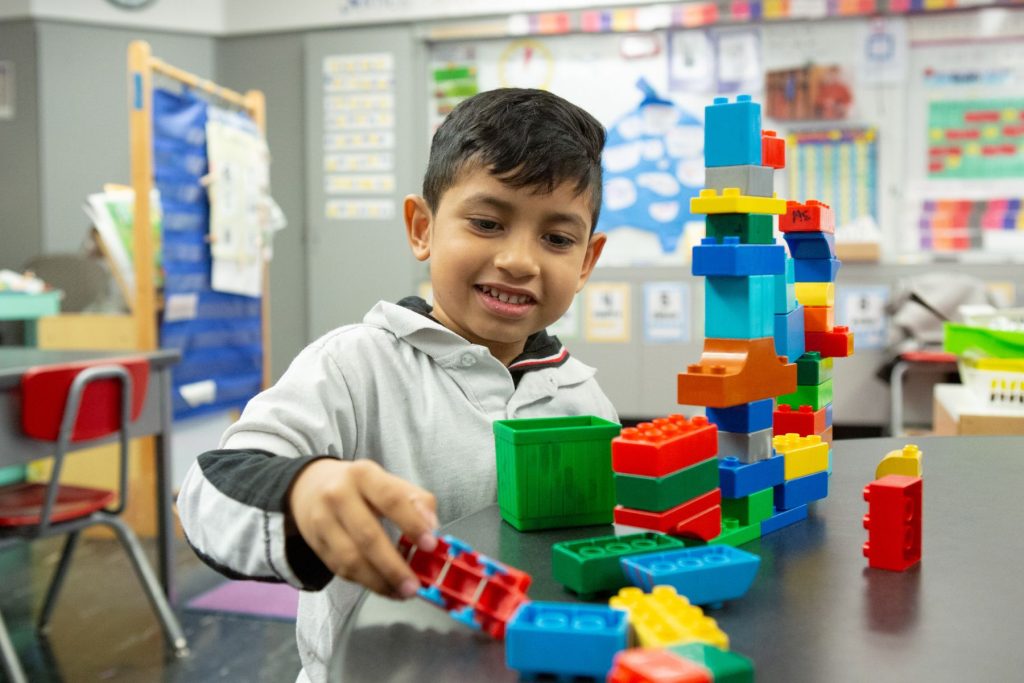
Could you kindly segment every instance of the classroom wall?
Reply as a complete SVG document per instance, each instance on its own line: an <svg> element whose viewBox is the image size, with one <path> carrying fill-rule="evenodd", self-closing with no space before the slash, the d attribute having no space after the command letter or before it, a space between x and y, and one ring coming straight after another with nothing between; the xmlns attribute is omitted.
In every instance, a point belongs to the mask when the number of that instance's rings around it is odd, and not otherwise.
<svg viewBox="0 0 1024 683"><path fill-rule="evenodd" d="M37 87L37 36L32 22L26 21L0 22L0 61L13 61L15 72L15 117L11 120L0 120L0 189L0 268L18 269L29 259L41 251L42 240L38 227L40 219L39 109Z"/></svg>

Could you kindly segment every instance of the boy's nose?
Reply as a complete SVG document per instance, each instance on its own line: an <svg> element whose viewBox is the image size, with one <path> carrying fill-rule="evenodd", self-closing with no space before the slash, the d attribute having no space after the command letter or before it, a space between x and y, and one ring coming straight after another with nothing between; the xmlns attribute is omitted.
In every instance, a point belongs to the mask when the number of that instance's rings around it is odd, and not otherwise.
<svg viewBox="0 0 1024 683"><path fill-rule="evenodd" d="M532 248L525 240L511 240L500 249L495 258L496 267L506 272L513 277L518 278L530 277L539 274L539 265Z"/></svg>

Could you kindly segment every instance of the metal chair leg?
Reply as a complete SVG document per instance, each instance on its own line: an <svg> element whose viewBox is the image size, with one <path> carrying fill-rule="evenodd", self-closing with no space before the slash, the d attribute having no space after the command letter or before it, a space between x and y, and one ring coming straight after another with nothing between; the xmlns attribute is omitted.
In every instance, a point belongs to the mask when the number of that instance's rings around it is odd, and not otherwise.
<svg viewBox="0 0 1024 683"><path fill-rule="evenodd" d="M0 664L2 664L2 669L11 683L27 683L28 679L18 659L17 654L9 635L1 614L0 615Z"/></svg>
<svg viewBox="0 0 1024 683"><path fill-rule="evenodd" d="M147 560L142 547L133 531L121 520L115 517L106 517L101 521L113 529L121 542L125 547L149 599L164 629L165 636L172 647L177 657L186 657L189 653L187 641L179 622L162 590L161 586Z"/></svg>
<svg viewBox="0 0 1024 683"><path fill-rule="evenodd" d="M67 573L70 561L80 536L80 531L73 531L67 535L66 541L54 575L49 586L38 623L38 629L42 632L47 632L49 624L57 598Z"/></svg>

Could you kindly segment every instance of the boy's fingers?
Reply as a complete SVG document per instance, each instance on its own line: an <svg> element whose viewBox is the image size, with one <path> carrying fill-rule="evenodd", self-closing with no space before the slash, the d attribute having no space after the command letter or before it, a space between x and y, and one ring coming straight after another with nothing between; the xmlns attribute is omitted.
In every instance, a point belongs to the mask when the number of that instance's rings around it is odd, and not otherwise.
<svg viewBox="0 0 1024 683"><path fill-rule="evenodd" d="M430 552L437 546L434 534L439 525L435 510L435 499L429 492L377 467L365 470L361 475L364 479L362 489L363 494L376 512L394 522L402 532L424 550Z"/></svg>
<svg viewBox="0 0 1024 683"><path fill-rule="evenodd" d="M376 591L385 594L396 593L403 597L413 597L420 585L417 578L391 541L380 522L361 500L357 499L338 512L338 518L349 537L355 545L366 567L381 578L385 585L382 590Z"/></svg>
<svg viewBox="0 0 1024 683"><path fill-rule="evenodd" d="M363 558L356 544L339 521L335 518L328 528L321 531L317 537L317 552L326 566L337 576L360 584L375 592L388 595L393 592L387 581Z"/></svg>

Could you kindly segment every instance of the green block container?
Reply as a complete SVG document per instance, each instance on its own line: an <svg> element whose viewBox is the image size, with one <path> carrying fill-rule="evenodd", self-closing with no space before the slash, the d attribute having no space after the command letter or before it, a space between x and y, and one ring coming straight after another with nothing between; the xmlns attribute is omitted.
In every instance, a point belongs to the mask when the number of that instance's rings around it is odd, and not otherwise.
<svg viewBox="0 0 1024 683"><path fill-rule="evenodd" d="M737 520L741 526L753 525L771 517L774 513L774 496L772 487L755 492L748 496L736 499L723 498L721 502L723 519L732 518Z"/></svg>
<svg viewBox="0 0 1024 683"><path fill-rule="evenodd" d="M741 244L772 244L774 240L773 231L773 216L765 214L707 214L706 219L706 236L720 239L729 236L739 237Z"/></svg>
<svg viewBox="0 0 1024 683"><path fill-rule="evenodd" d="M833 400L833 381L829 379L817 385L798 385L795 392L779 396L777 400L777 405L788 405L794 410L798 410L801 405L810 405L813 410L819 410Z"/></svg>
<svg viewBox="0 0 1024 683"><path fill-rule="evenodd" d="M944 342L943 347L946 352L962 355L972 354L984 357L1007 359L1024 358L1024 332L1013 330L989 329L972 325L946 322L943 326L944 330Z"/></svg>
<svg viewBox="0 0 1024 683"><path fill-rule="evenodd" d="M607 536L557 543L552 546L552 569L555 580L583 597L600 593L615 591L629 584L619 562L622 557L669 550L684 547L684 543L673 537L655 532L644 532L621 536Z"/></svg>
<svg viewBox="0 0 1024 683"><path fill-rule="evenodd" d="M833 358L822 359L819 352L807 352L798 358L796 362L797 366L797 385L818 385L832 378L833 374Z"/></svg>
<svg viewBox="0 0 1024 683"><path fill-rule="evenodd" d="M658 512L667 510L710 491L719 486L718 458L714 457L663 477L654 477L614 473L615 493L618 504L635 509Z"/></svg>
<svg viewBox="0 0 1024 683"><path fill-rule="evenodd" d="M680 645L675 645L665 648L670 652L705 667L712 673L712 677L715 683L753 683L755 679L754 674L754 664L749 658L731 651L722 650L710 644L698 642L693 642Z"/></svg>
<svg viewBox="0 0 1024 683"><path fill-rule="evenodd" d="M502 518L520 531L581 526L612 523L615 503L613 474L611 464L611 441L621 430L621 425L593 416L559 417L496 421L493 426L496 442L498 501Z"/></svg>

